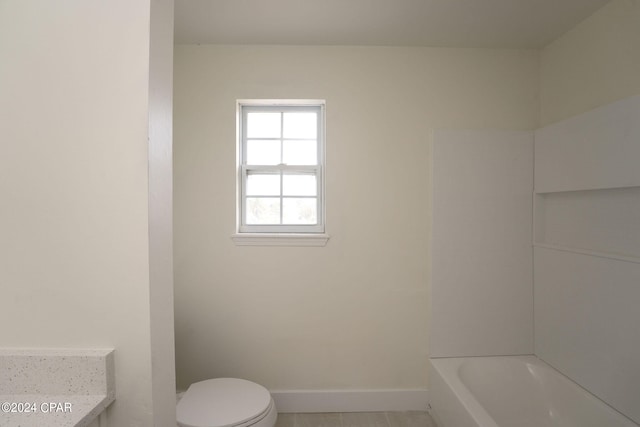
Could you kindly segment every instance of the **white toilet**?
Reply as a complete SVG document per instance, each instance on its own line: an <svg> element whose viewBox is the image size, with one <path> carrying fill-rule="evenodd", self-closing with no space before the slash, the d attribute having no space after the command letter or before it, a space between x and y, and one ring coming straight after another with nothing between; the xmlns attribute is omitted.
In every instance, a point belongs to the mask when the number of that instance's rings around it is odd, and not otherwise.
<svg viewBox="0 0 640 427"><path fill-rule="evenodd" d="M177 422L179 427L274 427L277 417L277 411L272 398L268 390L262 386L247 380L231 378L218 378L198 382L191 385L177 404Z"/></svg>

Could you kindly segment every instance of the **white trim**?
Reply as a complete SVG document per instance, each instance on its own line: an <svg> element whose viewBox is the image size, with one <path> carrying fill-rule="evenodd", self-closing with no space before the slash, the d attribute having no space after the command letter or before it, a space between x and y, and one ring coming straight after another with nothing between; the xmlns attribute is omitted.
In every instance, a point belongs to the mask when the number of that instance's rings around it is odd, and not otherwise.
<svg viewBox="0 0 640 427"><path fill-rule="evenodd" d="M288 233L277 234L273 233L235 233L231 237L235 244L239 246L301 246L325 246L330 237L328 234L320 233L315 234L311 233L300 234Z"/></svg>
<svg viewBox="0 0 640 427"><path fill-rule="evenodd" d="M428 389L383 389L379 390L304 390L282 391L270 391L279 413L311 413L334 412L375 412L398 411L426 411L428 407Z"/></svg>
<svg viewBox="0 0 640 427"><path fill-rule="evenodd" d="M316 106L322 104L326 104L326 101L322 99L238 99L236 103L240 106Z"/></svg>
<svg viewBox="0 0 640 427"><path fill-rule="evenodd" d="M236 136L237 173L236 195L237 199L236 216L236 229L239 233L269 233L273 234L300 233L324 233L326 225L325 215L326 211L324 171L325 163L325 147L326 141L325 132L326 102L322 100L237 100ZM246 115L252 111L270 111L272 110L280 112L309 110L317 113L317 134L315 140L317 144L317 165L286 165L282 163L270 166L262 165L246 165L246 159L247 140L246 129L247 124ZM280 182L281 187L279 196L273 196L279 198L281 206L279 224L246 224L246 178L249 170L258 171L262 170L283 173L289 171L313 172L317 179L316 204L316 224L282 224L284 212L282 206L285 197L282 191L282 178ZM282 133L279 137L274 139L284 143L286 139ZM281 161L283 161L281 150Z"/></svg>

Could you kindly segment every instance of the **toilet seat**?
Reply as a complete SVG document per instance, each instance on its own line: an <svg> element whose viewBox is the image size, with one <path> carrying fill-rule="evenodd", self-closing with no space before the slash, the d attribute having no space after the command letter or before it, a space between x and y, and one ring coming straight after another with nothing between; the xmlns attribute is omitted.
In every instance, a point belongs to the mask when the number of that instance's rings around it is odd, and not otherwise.
<svg viewBox="0 0 640 427"><path fill-rule="evenodd" d="M179 427L273 427L277 414L274 403L268 390L260 385L246 380L231 378L218 378L198 382L191 385L177 405L177 419Z"/></svg>

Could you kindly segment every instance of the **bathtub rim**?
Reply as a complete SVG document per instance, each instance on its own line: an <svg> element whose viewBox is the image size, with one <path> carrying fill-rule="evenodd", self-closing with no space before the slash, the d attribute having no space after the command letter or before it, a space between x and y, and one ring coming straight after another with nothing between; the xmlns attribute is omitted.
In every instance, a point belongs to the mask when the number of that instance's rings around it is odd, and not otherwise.
<svg viewBox="0 0 640 427"><path fill-rule="evenodd" d="M432 369L429 376L438 375L440 379L448 388L451 393L455 395L459 404L463 406L470 418L480 427L500 427L461 380L459 376L458 369L463 362L472 357L439 357L428 359ZM502 356L472 356L475 357L504 357ZM434 418L438 418L437 412L437 408L432 408L436 414ZM513 356L503 356L507 358Z"/></svg>
<svg viewBox="0 0 640 427"><path fill-rule="evenodd" d="M573 386L586 394L586 398L604 406L605 410L609 411L620 417L622 421L628 423L630 427L640 427L636 422L615 408L551 365L534 354L526 355L467 356L457 357L435 357L429 359L430 369L430 378L434 375L438 375L445 384L456 397L472 419L481 427L500 427L486 409L481 405L473 394L460 378L459 369L464 362L473 359L512 359L519 360L526 364L530 364L549 369L556 374L560 376L563 381L567 381Z"/></svg>

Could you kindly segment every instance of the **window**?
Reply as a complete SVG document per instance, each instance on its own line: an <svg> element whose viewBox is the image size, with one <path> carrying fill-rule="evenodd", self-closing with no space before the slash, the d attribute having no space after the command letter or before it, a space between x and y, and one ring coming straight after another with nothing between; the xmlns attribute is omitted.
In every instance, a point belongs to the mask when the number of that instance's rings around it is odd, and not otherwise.
<svg viewBox="0 0 640 427"><path fill-rule="evenodd" d="M238 199L238 235L245 233L258 234L321 234L325 232L323 167L324 163L324 101L269 101L238 101Z"/></svg>

